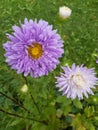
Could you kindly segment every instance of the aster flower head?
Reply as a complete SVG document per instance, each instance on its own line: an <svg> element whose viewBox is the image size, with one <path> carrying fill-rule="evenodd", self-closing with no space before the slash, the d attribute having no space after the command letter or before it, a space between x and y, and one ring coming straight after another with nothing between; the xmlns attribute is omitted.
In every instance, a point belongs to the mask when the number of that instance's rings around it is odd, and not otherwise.
<svg viewBox="0 0 98 130"><path fill-rule="evenodd" d="M13 69L17 70L17 74L24 73L24 76L26 76L29 74L33 77L38 77L43 75L47 75L50 71L54 70L59 63L59 58L62 56L63 52L63 48L62 50L63 45L63 41L61 39L59 34L57 34L57 30L53 30L52 27L52 25L49 25L48 22L47 22L43 20L39 20L37 23L37 20L31 20L25 19L23 24L19 27L15 25L14 27L13 25L13 31L12 35L8 34L7 35L8 39L9 39L3 46L4 50L5 48L6 54L5 52L6 61L11 67Z"/></svg>
<svg viewBox="0 0 98 130"><path fill-rule="evenodd" d="M95 88L96 83L97 85L98 78L95 77L96 73L95 73L93 68L87 69L89 68L82 66L84 65L78 66L77 67L74 63L71 68L69 67L63 67L61 68L65 71L64 72L63 74L62 72L60 77L55 77L57 78L56 87L60 88L59 89L59 91L63 91L63 95L66 95L68 98L75 99L77 96L79 100L82 99L83 99L83 95L87 97L88 99L88 93L93 95L93 91L90 89Z"/></svg>

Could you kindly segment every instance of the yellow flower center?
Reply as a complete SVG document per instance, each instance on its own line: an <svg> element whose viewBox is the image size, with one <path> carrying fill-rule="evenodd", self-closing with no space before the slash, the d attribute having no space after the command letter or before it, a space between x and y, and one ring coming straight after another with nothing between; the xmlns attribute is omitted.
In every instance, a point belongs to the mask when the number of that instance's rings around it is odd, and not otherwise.
<svg viewBox="0 0 98 130"><path fill-rule="evenodd" d="M28 46L28 50L27 48L29 54L31 58L36 59L40 58L42 55L43 54L42 45L41 45L37 43L33 43L33 46Z"/></svg>
<svg viewBox="0 0 98 130"><path fill-rule="evenodd" d="M84 87L85 86L85 82L86 82L84 78L81 74L74 74L76 75L72 75L71 78L76 85L80 87Z"/></svg>

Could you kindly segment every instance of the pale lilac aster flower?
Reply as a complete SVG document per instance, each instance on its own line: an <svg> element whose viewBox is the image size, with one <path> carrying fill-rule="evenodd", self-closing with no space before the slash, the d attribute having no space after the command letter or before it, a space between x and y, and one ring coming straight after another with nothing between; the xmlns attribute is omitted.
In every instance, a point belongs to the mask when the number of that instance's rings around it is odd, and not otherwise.
<svg viewBox="0 0 98 130"><path fill-rule="evenodd" d="M66 95L68 98L75 99L77 96L79 100L82 99L83 99L83 95L87 97L88 99L88 94L92 94L93 96L93 93L91 89L96 87L94 86L97 85L98 78L95 77L96 73L95 73L93 68L87 69L89 68L82 66L84 65L78 66L77 67L74 63L71 68L69 67L63 67L61 68L65 71L64 72L63 74L62 72L60 77L55 77L57 78L56 87L59 87L59 91L63 91L63 95Z"/></svg>
<svg viewBox="0 0 98 130"><path fill-rule="evenodd" d="M33 77L38 77L43 75L47 75L50 71L54 70L59 63L59 58L62 57L63 51L62 46L63 48L63 42L61 39L59 34L57 34L57 30L53 30L52 27L52 25L48 25L48 22L47 22L43 20L39 20L37 23L37 20L29 20L25 19L24 22L24 24L21 24L21 27L15 26L17 25L13 26L14 33L13 31L12 35L8 34L7 35L8 39L9 39L3 46L4 50L5 48L6 54L5 52L6 61L11 67L13 69L17 70L17 74L24 73L24 76L26 76L29 74Z"/></svg>

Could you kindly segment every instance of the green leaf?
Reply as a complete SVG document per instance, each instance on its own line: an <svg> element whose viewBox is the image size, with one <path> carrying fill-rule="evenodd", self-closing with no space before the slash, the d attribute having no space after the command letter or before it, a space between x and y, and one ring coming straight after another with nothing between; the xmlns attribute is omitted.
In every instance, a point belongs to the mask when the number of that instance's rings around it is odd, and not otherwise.
<svg viewBox="0 0 98 130"><path fill-rule="evenodd" d="M83 106L82 105L81 101L80 101L77 99L73 100L73 103L76 108L82 109Z"/></svg>
<svg viewBox="0 0 98 130"><path fill-rule="evenodd" d="M90 104L98 105L98 94L95 94L95 95L88 97L90 98L86 101Z"/></svg>
<svg viewBox="0 0 98 130"><path fill-rule="evenodd" d="M35 123L31 126L33 126L31 130L49 130L48 127L42 124L38 123Z"/></svg>
<svg viewBox="0 0 98 130"><path fill-rule="evenodd" d="M65 116L70 112L71 112L71 106L69 105L65 106L67 105L63 105L62 104L61 109L63 112Z"/></svg>
<svg viewBox="0 0 98 130"><path fill-rule="evenodd" d="M95 130L95 126L93 124L90 120L85 120L84 124L88 130Z"/></svg>
<svg viewBox="0 0 98 130"><path fill-rule="evenodd" d="M63 114L63 111L61 109L57 109L56 114L56 115L59 119Z"/></svg>
<svg viewBox="0 0 98 130"><path fill-rule="evenodd" d="M64 104L66 106L70 104L71 104L71 100L65 96L61 96L61 95L57 97L56 102Z"/></svg>
<svg viewBox="0 0 98 130"><path fill-rule="evenodd" d="M22 121L19 119L15 119L17 120L12 120L7 124L6 128L13 126L14 126L20 123Z"/></svg>
<svg viewBox="0 0 98 130"><path fill-rule="evenodd" d="M88 130L83 126L82 125L77 128L75 129L78 130Z"/></svg>
<svg viewBox="0 0 98 130"><path fill-rule="evenodd" d="M94 119L94 121L93 121L96 126L98 127L98 116L95 116Z"/></svg>
<svg viewBox="0 0 98 130"><path fill-rule="evenodd" d="M74 128L82 126L81 125L81 114L79 113L73 118L72 123L72 125Z"/></svg>
<svg viewBox="0 0 98 130"><path fill-rule="evenodd" d="M85 114L87 117L94 116L94 111L95 113L94 106L88 106L90 107L86 107L84 110Z"/></svg>

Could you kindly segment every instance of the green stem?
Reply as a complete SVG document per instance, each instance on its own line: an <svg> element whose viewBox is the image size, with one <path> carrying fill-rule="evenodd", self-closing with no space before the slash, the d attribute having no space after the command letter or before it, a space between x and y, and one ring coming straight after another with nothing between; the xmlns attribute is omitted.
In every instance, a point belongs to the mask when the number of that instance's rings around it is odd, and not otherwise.
<svg viewBox="0 0 98 130"><path fill-rule="evenodd" d="M33 102L33 103L35 106L39 114L41 114L40 110L34 98L30 92L30 96ZM26 77L23 76L23 77L25 81L25 83L28 87L28 82Z"/></svg>
<svg viewBox="0 0 98 130"><path fill-rule="evenodd" d="M47 125L47 122L38 120L33 118L27 117L22 116L14 113L8 112L2 109L0 109L0 111L11 116L19 118L26 119L34 121L41 123L45 125Z"/></svg>
<svg viewBox="0 0 98 130"><path fill-rule="evenodd" d="M28 87L28 82L26 77L23 75L22 74L23 79L24 77L25 83Z"/></svg>
<svg viewBox="0 0 98 130"><path fill-rule="evenodd" d="M0 92L0 94L4 96L8 99L12 101L19 106L29 113L32 113L26 108L19 102L15 99L11 97L10 97L4 93L2 92Z"/></svg>
<svg viewBox="0 0 98 130"><path fill-rule="evenodd" d="M30 94L31 98L39 114L41 114L40 110L37 104L34 99L34 98L30 92Z"/></svg>

